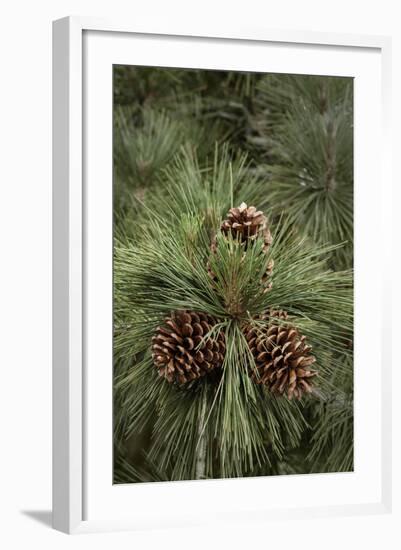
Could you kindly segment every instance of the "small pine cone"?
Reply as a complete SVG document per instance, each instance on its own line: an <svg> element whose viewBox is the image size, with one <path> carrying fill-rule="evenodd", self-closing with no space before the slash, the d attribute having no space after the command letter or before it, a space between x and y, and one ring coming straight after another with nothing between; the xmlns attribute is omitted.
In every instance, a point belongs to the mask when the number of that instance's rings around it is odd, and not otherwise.
<svg viewBox="0 0 401 550"><path fill-rule="evenodd" d="M264 288L263 293L267 292L272 288L273 284L271 280L273 272L274 263L274 259L270 259L268 263L265 271L261 279L261 283Z"/></svg>
<svg viewBox="0 0 401 550"><path fill-rule="evenodd" d="M217 282L217 277L213 270L211 266L210 257L207 263L207 271L209 276L212 281ZM214 235L210 248L212 255L216 254L217 248L217 242L216 235Z"/></svg>
<svg viewBox="0 0 401 550"><path fill-rule="evenodd" d="M203 341L204 336L215 326L215 320L209 315L201 312L183 311L175 311L171 316L166 318L164 324L158 327L155 335L152 339L152 355L154 363L158 370L160 375L170 382L175 382L182 385L199 378L213 370L222 366L225 352L225 341L224 334L220 331L216 339L210 338Z"/></svg>
<svg viewBox="0 0 401 550"><path fill-rule="evenodd" d="M221 232L225 235L231 234L234 239L238 239L240 243L244 245L245 251L250 244L258 238L263 237L264 242L263 249L263 253L266 254L272 242L272 238L271 233L267 225L267 220L263 212L259 211L253 206L248 206L243 202L239 207L231 208L228 213L226 218L222 223L220 227ZM265 293L272 287L271 279L274 263L271 258L267 266L266 271L262 278L261 282ZM207 267L210 278L216 281L216 276L213 272L210 265L209 261ZM216 253L217 246L216 237L212 240L211 249L212 254Z"/></svg>
<svg viewBox="0 0 401 550"><path fill-rule="evenodd" d="M301 335L296 327L286 322L288 315L283 311L271 311L259 318L265 320L272 319L267 325L259 327L249 325L245 329L245 336L255 361L256 369L252 369L251 378L258 384L263 384L268 387L271 392L281 395L286 393L289 399L293 397L300 399L304 393L311 393L313 384L312 380L318 373L309 367L317 360L311 353L312 347L307 345L305 336ZM275 319L279 319L278 323Z"/></svg>
<svg viewBox="0 0 401 550"><path fill-rule="evenodd" d="M227 217L222 223L220 228L223 234L230 234L235 238L239 239L240 242L245 244L245 249L253 241L262 235L264 241L264 245L263 249L266 253L272 241L272 237L269 229L267 225L267 220L263 212L259 211L253 206L248 206L243 202L239 207L231 208L228 213Z"/></svg>

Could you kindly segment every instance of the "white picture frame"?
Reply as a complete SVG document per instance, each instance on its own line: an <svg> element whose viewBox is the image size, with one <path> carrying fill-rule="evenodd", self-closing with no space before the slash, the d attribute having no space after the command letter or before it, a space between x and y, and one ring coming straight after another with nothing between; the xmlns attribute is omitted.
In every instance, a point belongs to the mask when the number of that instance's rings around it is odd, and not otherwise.
<svg viewBox="0 0 401 550"><path fill-rule="evenodd" d="M391 358L381 336L370 356L379 362L380 380L376 387L361 381L356 390L368 395L377 419L372 421L369 463L357 463L362 476L327 474L327 489L325 476L281 476L269 481L269 493L274 496L278 489L285 495L291 483L297 489L310 485L310 496L290 507L274 498L265 505L258 495L265 480L224 480L121 486L118 493L112 492L111 475L107 478L111 449L111 375L107 378L107 360L111 370L110 340L107 333L111 321L111 295L94 310L93 297L111 288L111 217L96 218L111 207L110 110L94 125L95 114L99 114L110 99L109 76L110 63L262 70L263 47L275 48L275 59L283 63L281 71L273 64L265 68L266 72L291 72L285 56L303 53L297 71L317 72L328 66L328 74L358 75L361 86L368 86L368 79L374 79L373 95L365 98L369 104L356 99L356 180L379 178L382 201L375 235L368 238L371 247L389 230L385 212L391 200L391 167L389 157L390 38L256 29L176 29L172 24L165 28L143 28L129 23L70 16L53 23L53 527L68 533L160 526L196 524L203 521L195 508L206 500L217 502L213 518L225 521L263 521L267 509L270 517L312 517L313 515L350 515L391 511ZM361 326L361 339L368 337L364 301L367 286L374 283L376 292L370 307L376 312L379 335L384 333L380 323L382 309L388 310L391 302L385 268L389 261L389 251L383 245L374 260L384 268L355 287L360 308L356 312L356 327ZM375 203L368 190L356 194L356 215L361 232L356 229L356 251L360 273L365 273L370 262L363 233L364 219L367 220ZM195 503L178 521L168 514L152 514L150 511L156 500L168 510L170 503L184 499ZM90 375L96 353L105 366L97 381ZM91 278L92 263L104 267L97 282ZM100 190L95 197L90 183L96 169ZM238 503L238 493L245 500L254 495L252 508ZM96 96L90 94L91 82L103 83ZM357 113L373 107L372 122ZM367 153L380 145L374 166ZM375 143L364 135L374 128L378 132ZM252 61L246 61L243 48L253 48ZM91 161L96 153L106 163L97 167ZM354 406L369 414L364 408L363 395ZM141 40L141 59L139 62L135 53ZM96 429L92 414L105 429ZM96 340L109 348L94 348ZM130 514L120 512L130 503ZM358 435L364 439L362 422ZM224 501L225 512L217 512ZM191 48L191 62L185 56Z"/></svg>

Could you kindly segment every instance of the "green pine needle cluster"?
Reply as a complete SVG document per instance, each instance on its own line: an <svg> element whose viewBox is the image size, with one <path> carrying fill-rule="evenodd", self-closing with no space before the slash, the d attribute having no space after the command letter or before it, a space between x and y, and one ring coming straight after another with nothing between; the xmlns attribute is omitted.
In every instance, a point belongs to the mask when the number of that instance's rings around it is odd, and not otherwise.
<svg viewBox="0 0 401 550"><path fill-rule="evenodd" d="M352 470L353 464L352 347L353 321L352 243L352 111L349 106L352 89L345 79L276 76L170 69L115 67L114 156L114 482L119 483L235 477ZM259 316L270 309L287 311L290 319L313 347L318 373L315 391L298 401L274 395L248 375L255 363L243 333L244 324L264 325ZM206 376L181 387L160 378L151 354L152 338L165 317L178 310L203 311L218 321L206 338L225 332L226 350L220 378ZM243 202L261 208L268 217L273 240L265 255L261 237L245 250L234 237L221 235L219 228L229 209ZM274 262L271 290L263 292L260 281L271 258ZM331 141L335 142L335 176L326 173ZM335 189L324 188L334 177ZM217 242L215 253L211 254L212 238ZM211 279L208 266L216 276Z"/></svg>
<svg viewBox="0 0 401 550"><path fill-rule="evenodd" d="M250 122L254 131L248 139L259 151L259 162L256 169L265 173L268 182L266 188L266 199L279 213L283 208L292 219L294 224L317 243L345 244L333 254L332 263L334 268L352 267L353 259L352 249L353 235L353 105L352 80L347 78L268 75L259 82L255 110Z"/></svg>

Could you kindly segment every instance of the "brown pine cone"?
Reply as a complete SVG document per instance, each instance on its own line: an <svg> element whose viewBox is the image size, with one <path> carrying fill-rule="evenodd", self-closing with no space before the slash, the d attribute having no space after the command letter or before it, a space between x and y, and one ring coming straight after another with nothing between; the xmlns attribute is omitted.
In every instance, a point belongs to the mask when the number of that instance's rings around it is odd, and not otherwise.
<svg viewBox="0 0 401 550"><path fill-rule="evenodd" d="M266 315L260 317L265 320L272 319L264 326L257 327L248 325L244 331L246 339L255 361L256 369L252 368L251 377L257 384L264 384L271 392L281 395L286 394L290 400L293 396L300 399L304 393L312 393L313 379L318 373L309 367L317 360L311 353L312 348L306 342L306 337L300 334L297 328L286 321L288 316L285 311L271 311Z"/></svg>
<svg viewBox="0 0 401 550"><path fill-rule="evenodd" d="M160 375L170 382L175 382L182 385L201 377L213 370L222 366L225 352L225 340L223 332L219 332L217 338L209 338L203 341L204 336L212 329L216 322L210 315L201 312L185 311L175 311L171 316L166 318L163 325L158 327L156 334L152 339L152 355L154 363L158 370Z"/></svg>
<svg viewBox="0 0 401 550"><path fill-rule="evenodd" d="M271 244L272 240L271 233L267 225L267 220L263 212L259 211L253 206L248 207L246 203L242 202L240 206L229 210L227 217L222 223L220 229L222 234L226 235L230 234L242 244L246 250L250 244L258 238L263 237L264 242L263 249L263 253L266 254ZM272 259L269 260L265 273L262 278L261 283L264 288L264 292L268 291L272 286L271 279L274 263ZM211 245L211 250L214 255L217 249L216 238L214 238ZM216 281L216 276L213 272L210 266L210 262L208 262L208 271L211 278Z"/></svg>
<svg viewBox="0 0 401 550"><path fill-rule="evenodd" d="M257 211L256 207L250 206L243 202L239 207L231 208L228 213L227 218L222 222L220 230L226 235L230 234L244 244L246 249L252 241L262 236L264 240L264 244L263 251L267 251L272 241L272 237L269 229L267 225L267 220L262 211Z"/></svg>

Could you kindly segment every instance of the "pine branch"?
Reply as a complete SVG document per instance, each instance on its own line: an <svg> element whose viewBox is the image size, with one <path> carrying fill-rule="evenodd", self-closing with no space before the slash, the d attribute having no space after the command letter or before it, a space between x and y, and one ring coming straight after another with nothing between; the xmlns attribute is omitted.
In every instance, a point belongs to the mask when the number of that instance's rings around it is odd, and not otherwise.
<svg viewBox="0 0 401 550"><path fill-rule="evenodd" d="M177 193L166 194L160 203L156 193L142 229L142 237L136 244L124 242L115 246L115 313L119 326L115 339L115 357L123 359L142 355L143 359L133 364L117 381L116 390L123 393L122 408L125 419L125 437L140 431L151 414L154 418L152 444L147 457L164 472L169 471L172 479L192 479L201 474L200 466L206 477L233 477L245 475L264 464L275 464L289 448L297 447L308 425L302 413L303 405L272 397L249 377L250 352L240 327L252 317L273 307L284 307L308 335L316 351L322 390L328 394L333 370L338 366L332 351L337 348L345 353L346 339L352 329L352 281L350 272L330 272L324 259L333 247L309 247L306 240L296 235L286 221L274 234L269 254L262 254L263 240L258 240L245 251L235 239L217 234L217 251L211 256L211 230L230 197L231 181L212 172L194 169L195 178L176 178ZM213 330L225 331L226 352L220 382L203 378L186 389L176 388L158 377L150 355L151 341L157 327L166 315L184 309L208 312L220 321ZM271 254L275 260L273 287L268 293L260 292L260 276L265 270ZM233 194L243 192L238 170L233 167ZM199 445L199 421L207 408L207 417ZM207 269L208 258L219 282L212 281ZM214 170L221 174L221 166L217 161Z"/></svg>

